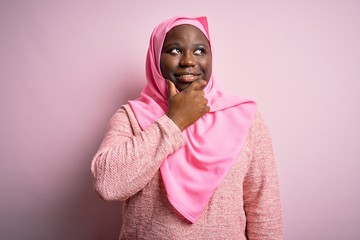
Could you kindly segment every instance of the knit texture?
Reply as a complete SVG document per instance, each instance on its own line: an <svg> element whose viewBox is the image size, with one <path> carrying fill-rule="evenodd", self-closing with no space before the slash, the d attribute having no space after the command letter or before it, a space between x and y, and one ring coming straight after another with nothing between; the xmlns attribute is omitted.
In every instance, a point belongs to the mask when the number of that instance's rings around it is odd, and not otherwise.
<svg viewBox="0 0 360 240"><path fill-rule="evenodd" d="M123 224L119 239L245 239L283 239L279 186L270 135L261 115L257 113L241 153L220 186L216 189L207 206L196 223L191 223L178 213L168 201L159 169L163 160L170 154L186 144L184 137L178 127L165 115L161 117L142 132L129 105L123 105L110 120L107 131L101 145L92 162L91 168L94 179L95 189L100 196L107 200L124 200ZM227 141L225 137L218 141Z"/></svg>

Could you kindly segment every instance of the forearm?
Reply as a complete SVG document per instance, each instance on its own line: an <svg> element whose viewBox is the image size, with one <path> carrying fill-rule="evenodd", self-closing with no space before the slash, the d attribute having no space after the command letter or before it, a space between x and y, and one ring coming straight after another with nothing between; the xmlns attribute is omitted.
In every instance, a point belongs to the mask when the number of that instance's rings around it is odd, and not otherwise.
<svg viewBox="0 0 360 240"><path fill-rule="evenodd" d="M92 167L95 189L102 198L109 200L124 200L141 190L153 177L166 157L185 144L185 141L179 129L164 115L145 130L138 133L132 136L132 131L128 130L117 131L110 127L102 145L93 160ZM117 124L126 125L131 125L123 119L120 124L118 121Z"/></svg>

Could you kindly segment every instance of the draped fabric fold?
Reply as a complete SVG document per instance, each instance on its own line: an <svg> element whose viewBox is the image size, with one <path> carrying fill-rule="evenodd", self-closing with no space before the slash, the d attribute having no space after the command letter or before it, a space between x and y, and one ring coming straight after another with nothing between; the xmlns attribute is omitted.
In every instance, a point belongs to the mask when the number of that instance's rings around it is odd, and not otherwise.
<svg viewBox="0 0 360 240"><path fill-rule="evenodd" d="M256 104L252 101L238 97L225 95L216 87L214 73L204 89L205 97L209 100L208 104L211 110L182 132L186 140L186 145L167 157L161 165L160 170L169 201L177 211L190 221L194 223L199 218L206 207L213 193L223 180L239 155L243 146L256 111ZM160 57L163 43L167 32L176 26L183 24L190 24L201 30L207 38L211 46L207 21L206 17L173 17L159 24L152 33L146 61L146 70L147 84L141 93L140 98L129 102L140 126L144 130L167 112L168 106L168 96L167 83L161 74L160 65Z"/></svg>

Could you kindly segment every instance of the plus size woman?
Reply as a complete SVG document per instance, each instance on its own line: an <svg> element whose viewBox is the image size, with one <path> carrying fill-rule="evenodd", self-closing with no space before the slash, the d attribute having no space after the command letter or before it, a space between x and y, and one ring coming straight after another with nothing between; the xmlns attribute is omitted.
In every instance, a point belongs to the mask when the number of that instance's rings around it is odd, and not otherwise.
<svg viewBox="0 0 360 240"><path fill-rule="evenodd" d="M140 97L120 107L111 119L102 143L92 162L91 168L96 192L104 199L124 201L123 210L123 224L119 239L283 239L279 187L270 134L254 102L240 97L226 95L218 88L212 71L213 55L206 17L172 17L156 26L151 36L146 62L146 70L147 84L141 93Z"/></svg>

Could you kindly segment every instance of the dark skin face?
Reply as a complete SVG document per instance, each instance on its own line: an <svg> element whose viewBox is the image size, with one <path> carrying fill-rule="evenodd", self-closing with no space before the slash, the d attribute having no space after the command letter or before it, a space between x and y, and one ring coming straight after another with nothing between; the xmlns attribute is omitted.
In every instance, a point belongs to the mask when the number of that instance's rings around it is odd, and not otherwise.
<svg viewBox="0 0 360 240"><path fill-rule="evenodd" d="M193 82L202 79L207 82L210 80L212 71L212 57L209 43L205 35L197 28L191 25L186 24L177 26L170 30L166 35L161 53L160 64L161 71L164 78L168 79L174 83L178 91L182 91L188 87Z"/></svg>

